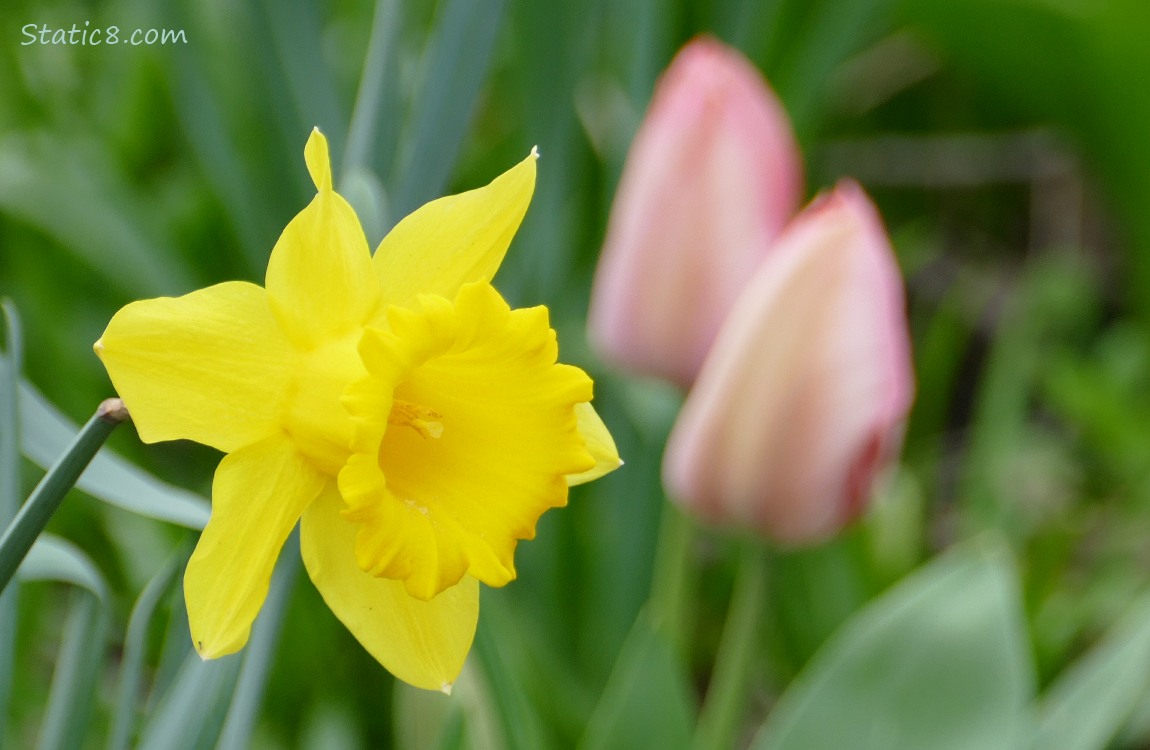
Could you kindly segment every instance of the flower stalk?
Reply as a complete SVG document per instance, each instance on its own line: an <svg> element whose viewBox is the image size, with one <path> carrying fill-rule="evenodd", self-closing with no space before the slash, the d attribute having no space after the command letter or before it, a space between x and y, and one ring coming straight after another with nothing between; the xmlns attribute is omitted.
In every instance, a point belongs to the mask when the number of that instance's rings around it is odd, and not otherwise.
<svg viewBox="0 0 1150 750"><path fill-rule="evenodd" d="M727 620L721 638L710 685L699 718L693 743L693 750L719 750L736 746L737 735L745 710L754 664L755 651L766 587L766 574L761 545L754 540L746 540L742 546L734 591Z"/></svg>
<svg viewBox="0 0 1150 750"><path fill-rule="evenodd" d="M117 398L105 400L81 430L64 454L42 479L0 539L0 592L6 587L30 549L64 499L116 426L128 419L129 415L122 401Z"/></svg>

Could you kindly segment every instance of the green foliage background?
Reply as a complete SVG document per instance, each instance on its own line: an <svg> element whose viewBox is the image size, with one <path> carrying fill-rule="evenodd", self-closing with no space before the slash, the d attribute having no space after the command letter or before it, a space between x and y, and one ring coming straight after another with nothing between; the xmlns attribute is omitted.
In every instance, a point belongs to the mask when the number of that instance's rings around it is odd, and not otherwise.
<svg viewBox="0 0 1150 750"><path fill-rule="evenodd" d="M907 277L919 390L902 463L868 518L836 542L807 551L771 551L740 746L776 704L786 713L759 740L774 747L820 747L804 731L834 723L800 708L851 696L777 700L804 665L826 662L850 685L851 643L818 651L832 635L869 645L866 619L838 630L854 613L935 554L958 545L953 574L991 625L968 640L993 651L1027 717L1072 747L1143 747L1150 739L1149 671L1107 672L1104 665L1149 666L1140 617L1121 617L1146 596L1150 523L1150 65L1150 11L1142 0L554 0L441 0L437 3L267 0L35 2L10 0L0 7L0 295L12 299L24 322L25 376L76 422L112 390L90 348L115 310L133 299L178 294L229 278L259 281L278 232L310 196L301 150L313 124L328 134L339 180L375 242L400 217L427 199L484 184L538 145L542 155L536 199L495 283L514 305L548 304L565 359L596 376L597 402L628 463L622 471L573 493L570 508L545 515L536 541L521 546L516 584L485 593L473 673L451 701L398 688L341 627L301 575L292 589L251 743L255 747L621 747L643 717L684 716L640 738L668 748L685 743L710 677L734 582L740 543L727 535L684 528L666 504L657 478L662 447L679 395L605 370L585 347L583 330L590 280L622 160L660 71L691 36L707 32L742 49L764 72L787 106L804 149L810 193L853 175L877 198ZM140 592L190 532L117 509L77 491L49 528L87 554L106 581L107 640L89 646L104 656L85 747L102 747L110 726L127 617ZM24 748L37 739L72 593L56 582L22 585L11 698L0 745ZM140 740L162 734L166 687L193 684L228 704L229 676L177 673L187 648L179 596L165 595L144 640L146 671L139 697ZM142 47L22 45L24 24L85 24L185 30L188 44ZM126 428L110 445L158 477L207 495L217 454L191 443L142 447ZM685 591L686 643L659 640L659 586ZM1052 722L1057 709L1108 718L1093 736L1073 741ZM1075 661L1120 621L1107 644L1122 658ZM659 563L678 528L687 566ZM965 541L993 532L992 552L965 552ZM796 689L820 696L818 674L801 678ZM22 488L30 490L40 471L26 461ZM975 679L953 706L983 690ZM1033 684L1055 704L1031 703ZM191 732L188 747L213 745Z"/></svg>

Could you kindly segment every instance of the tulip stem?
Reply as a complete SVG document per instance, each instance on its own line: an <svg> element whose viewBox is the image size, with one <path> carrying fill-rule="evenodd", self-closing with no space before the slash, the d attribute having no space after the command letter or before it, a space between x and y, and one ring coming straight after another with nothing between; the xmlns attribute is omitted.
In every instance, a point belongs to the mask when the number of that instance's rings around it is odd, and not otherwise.
<svg viewBox="0 0 1150 750"><path fill-rule="evenodd" d="M728 617L720 641L714 669L694 737L693 750L723 750L734 746L745 709L749 684L753 671L755 651L766 585L765 564L760 544L753 540L748 540L743 544Z"/></svg>
<svg viewBox="0 0 1150 750"><path fill-rule="evenodd" d="M6 587L30 549L77 480L116 426L128 418L128 413L120 399L108 399L101 403L95 414L80 431L69 447L38 484L0 539L0 592Z"/></svg>
<svg viewBox="0 0 1150 750"><path fill-rule="evenodd" d="M691 553L694 536L694 527L684 514L672 504L664 502L655 559L652 585L651 610L656 628L666 636L676 655L683 657L687 654L688 635L691 631L690 610L688 606L690 579L694 569L691 559Z"/></svg>

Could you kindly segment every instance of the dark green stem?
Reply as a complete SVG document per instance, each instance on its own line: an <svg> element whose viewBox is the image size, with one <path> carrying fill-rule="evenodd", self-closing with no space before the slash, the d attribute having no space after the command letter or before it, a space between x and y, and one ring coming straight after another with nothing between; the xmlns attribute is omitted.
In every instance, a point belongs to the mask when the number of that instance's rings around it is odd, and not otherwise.
<svg viewBox="0 0 1150 750"><path fill-rule="evenodd" d="M48 472L34 490L0 540L0 592L6 587L30 549L77 480L116 426L128 418L127 410L119 399L109 399L101 403L95 414L81 430L64 454Z"/></svg>

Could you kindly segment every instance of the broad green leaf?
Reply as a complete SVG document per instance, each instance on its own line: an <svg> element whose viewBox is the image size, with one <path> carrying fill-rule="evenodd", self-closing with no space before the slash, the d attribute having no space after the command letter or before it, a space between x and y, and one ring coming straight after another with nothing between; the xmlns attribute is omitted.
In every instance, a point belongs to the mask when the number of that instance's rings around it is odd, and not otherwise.
<svg viewBox="0 0 1150 750"><path fill-rule="evenodd" d="M932 562L858 613L820 650L780 700L752 744L754 750L809 750L813 748L850 748L854 750L995 750L1021 747L1029 726L1028 704L1033 693L1033 678L1015 571L1006 551L997 545L979 541L955 550Z"/></svg>
<svg viewBox="0 0 1150 750"><path fill-rule="evenodd" d="M76 485L81 490L112 505L137 514L195 529L203 529L211 510L208 502L195 494L160 481L105 448L93 460ZM78 429L27 382L20 385L20 408L24 454L35 463L45 468L49 467L70 443Z"/></svg>
<svg viewBox="0 0 1150 750"><path fill-rule="evenodd" d="M678 658L668 641L645 612L640 614L621 652L598 706L592 715L580 746L581 750L612 750L616 748L658 748L666 750L689 747L696 712L685 666Z"/></svg>
<svg viewBox="0 0 1150 750"><path fill-rule="evenodd" d="M1098 646L1070 666L1045 694L1039 706L1037 731L1030 745L1031 750L1104 750L1150 687L1150 595L1146 595L1134 603L1128 613Z"/></svg>
<svg viewBox="0 0 1150 750"><path fill-rule="evenodd" d="M107 597L107 587L102 575L88 556L71 542L49 533L45 533L40 535L17 570L17 578L22 582L45 581L63 582L85 589L102 601Z"/></svg>

